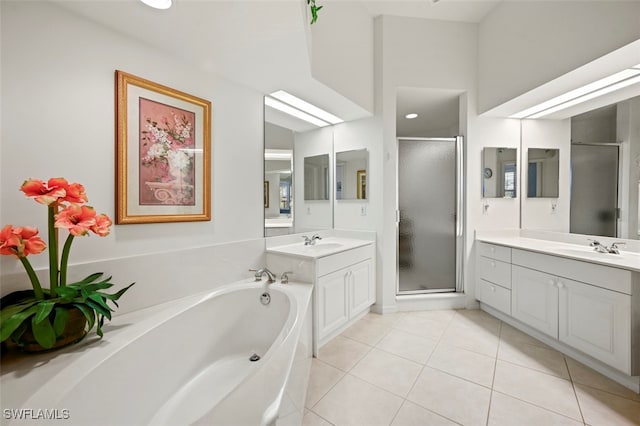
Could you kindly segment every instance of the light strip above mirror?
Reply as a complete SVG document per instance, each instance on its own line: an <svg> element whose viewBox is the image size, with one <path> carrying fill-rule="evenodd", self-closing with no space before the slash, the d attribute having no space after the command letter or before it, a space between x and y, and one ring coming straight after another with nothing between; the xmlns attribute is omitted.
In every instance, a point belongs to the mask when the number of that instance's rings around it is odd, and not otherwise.
<svg viewBox="0 0 640 426"><path fill-rule="evenodd" d="M640 64L632 67L573 90L512 115L508 117L519 119L527 118L531 119L540 118L589 100L640 82Z"/></svg>
<svg viewBox="0 0 640 426"><path fill-rule="evenodd" d="M280 90L269 94L269 96L313 116L318 118L331 124L338 124L344 122L342 119L320 108L297 97L283 90Z"/></svg>
<svg viewBox="0 0 640 426"><path fill-rule="evenodd" d="M330 123L324 121L305 112L299 110L291 106L273 98L269 96L265 96L264 101L265 105L290 115L320 127L330 126Z"/></svg>

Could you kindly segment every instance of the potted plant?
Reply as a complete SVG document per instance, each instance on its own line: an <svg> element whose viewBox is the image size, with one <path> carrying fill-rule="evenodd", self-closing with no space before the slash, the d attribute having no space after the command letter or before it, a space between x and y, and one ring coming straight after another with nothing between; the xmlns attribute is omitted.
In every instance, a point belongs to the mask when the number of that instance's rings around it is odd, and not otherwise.
<svg viewBox="0 0 640 426"><path fill-rule="evenodd" d="M134 283L110 295L103 291L112 287L111 277L104 277L100 271L73 283L67 283L67 268L72 243L75 237L88 236L91 232L103 237L109 234L112 221L106 214L96 214L94 208L85 204L88 200L83 185L76 183L69 183L63 178L52 178L46 182L35 179L26 180L20 188L25 195L48 207L49 289L43 288L27 256L42 253L47 247L36 228L7 225L0 231L0 254L14 256L22 263L30 280L32 289L12 293L0 299L0 341L4 343L10 341L29 353L60 348L79 341L97 324L97 335L103 336L102 328L105 318L110 320L113 309L108 305L109 300L117 307L117 301ZM68 229L68 235L64 243L60 258L58 251L58 229Z"/></svg>

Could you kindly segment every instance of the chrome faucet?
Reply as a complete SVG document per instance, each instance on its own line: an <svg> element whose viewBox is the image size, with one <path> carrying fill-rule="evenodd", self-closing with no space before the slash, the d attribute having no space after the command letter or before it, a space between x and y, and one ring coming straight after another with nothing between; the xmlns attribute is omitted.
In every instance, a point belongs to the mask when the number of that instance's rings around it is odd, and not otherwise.
<svg viewBox="0 0 640 426"><path fill-rule="evenodd" d="M627 243L621 242L613 242L608 250L609 250L609 253L614 254L620 254L619 250L618 249L620 245L624 245Z"/></svg>
<svg viewBox="0 0 640 426"><path fill-rule="evenodd" d="M301 237L305 239L304 244L306 246L311 245L315 245L316 240L320 240L322 239L318 234L314 234L311 238L307 236L303 236Z"/></svg>
<svg viewBox="0 0 640 426"><path fill-rule="evenodd" d="M270 270L265 267L259 269L255 271L255 281L261 281L264 274L266 274L268 278L267 281L268 284L274 283L276 281L276 277Z"/></svg>
<svg viewBox="0 0 640 426"><path fill-rule="evenodd" d="M591 241L590 246L594 247L594 250L601 253L616 254L620 254L619 250L619 246L627 244L623 242L613 242L610 247L602 244L598 241L593 239L588 240Z"/></svg>
<svg viewBox="0 0 640 426"><path fill-rule="evenodd" d="M589 239L590 242L591 240L590 246L595 248L594 249L594 250L600 253L609 253L609 249L598 241L594 239Z"/></svg>

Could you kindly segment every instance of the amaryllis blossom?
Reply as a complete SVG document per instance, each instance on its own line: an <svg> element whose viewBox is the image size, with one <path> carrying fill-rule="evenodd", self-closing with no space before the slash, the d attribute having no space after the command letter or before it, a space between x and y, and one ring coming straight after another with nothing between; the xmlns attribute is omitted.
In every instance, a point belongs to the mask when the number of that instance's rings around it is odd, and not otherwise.
<svg viewBox="0 0 640 426"><path fill-rule="evenodd" d="M87 201L87 197L83 186L77 183L69 184L67 180L63 178L50 178L45 185L43 181L36 179L30 179L25 181L19 190L24 192L27 197L34 197L35 201L42 204L49 205L56 202L67 202L75 204L81 204Z"/></svg>
<svg viewBox="0 0 640 426"><path fill-rule="evenodd" d="M55 227L68 229L73 236L81 236L86 235L91 228L96 225L96 212L92 207L86 206L70 205L56 215L55 220Z"/></svg>
<svg viewBox="0 0 640 426"><path fill-rule="evenodd" d="M92 232L93 232L99 236L103 237L107 236L110 232L110 227L112 223L111 219L105 214L100 214L95 216L95 225L90 228Z"/></svg>
<svg viewBox="0 0 640 426"><path fill-rule="evenodd" d="M25 257L31 254L39 254L46 248L46 244L38 235L39 232L37 228L27 227L14 227L11 225L6 225L0 232L0 255L14 255L17 257Z"/></svg>

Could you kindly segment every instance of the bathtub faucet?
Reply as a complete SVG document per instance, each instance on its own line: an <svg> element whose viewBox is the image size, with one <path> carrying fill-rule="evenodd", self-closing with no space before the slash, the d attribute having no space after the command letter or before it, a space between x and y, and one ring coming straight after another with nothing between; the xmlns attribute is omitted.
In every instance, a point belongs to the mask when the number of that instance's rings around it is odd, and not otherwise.
<svg viewBox="0 0 640 426"><path fill-rule="evenodd" d="M265 267L257 270L256 269L255 276L255 280L257 281L261 281L264 274L266 274L268 278L267 283L270 284L275 282L276 280L276 276L270 270Z"/></svg>

